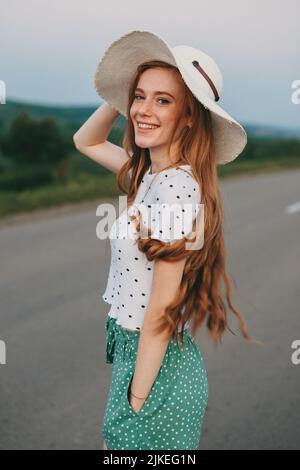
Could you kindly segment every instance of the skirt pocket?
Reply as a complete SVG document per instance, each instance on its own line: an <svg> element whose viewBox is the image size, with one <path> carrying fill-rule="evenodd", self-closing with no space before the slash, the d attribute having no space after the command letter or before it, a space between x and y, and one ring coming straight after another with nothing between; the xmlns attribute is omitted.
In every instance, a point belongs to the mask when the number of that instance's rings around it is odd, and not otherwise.
<svg viewBox="0 0 300 470"><path fill-rule="evenodd" d="M130 403L130 388L134 373L134 371L130 371L129 377L128 378L126 382L125 393L124 399L125 401L125 405L129 413L137 417L138 415L139 417L140 413L135 411Z"/></svg>
<svg viewBox="0 0 300 470"><path fill-rule="evenodd" d="M127 410L129 414L136 417L141 418L145 415L152 415L156 411L160 404L163 400L164 396L167 391L167 388L165 382L162 378L162 371L163 363L157 375L150 391L146 399L144 400L143 405L139 411L140 412L135 411L130 403L130 389L134 374L134 369L130 371L126 380L126 385L124 395L122 399Z"/></svg>

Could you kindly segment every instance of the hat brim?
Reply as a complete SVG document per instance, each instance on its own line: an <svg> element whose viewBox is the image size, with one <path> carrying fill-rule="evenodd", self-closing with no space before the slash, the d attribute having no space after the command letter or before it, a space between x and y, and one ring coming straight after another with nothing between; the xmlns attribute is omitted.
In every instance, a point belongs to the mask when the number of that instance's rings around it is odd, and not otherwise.
<svg viewBox="0 0 300 470"><path fill-rule="evenodd" d="M120 37L109 46L97 66L94 78L94 84L97 94L112 106L128 120L127 110L129 87L138 65L149 60L161 60L178 68L184 81L198 101L211 111L215 147L218 164L226 164L235 159L243 150L247 142L247 135L244 129L240 124L194 83L184 63L177 58L176 48L171 48L167 42L158 35L150 31L134 30Z"/></svg>

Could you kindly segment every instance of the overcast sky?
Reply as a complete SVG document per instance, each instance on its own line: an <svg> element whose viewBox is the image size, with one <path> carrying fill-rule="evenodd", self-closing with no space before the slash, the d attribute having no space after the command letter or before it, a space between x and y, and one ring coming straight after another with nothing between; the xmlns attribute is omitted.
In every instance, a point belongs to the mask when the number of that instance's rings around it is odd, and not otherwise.
<svg viewBox="0 0 300 470"><path fill-rule="evenodd" d="M104 51L115 39L134 29L150 30L164 38L172 46L184 44L199 48L213 57L222 71L224 82L223 94L219 102L233 117L246 123L281 125L285 127L300 127L300 105L293 104L291 98L293 80L300 80L300 0L185 0L177 3L173 0L127 1L105 0L1 0L0 21L0 79L6 83L7 98L40 104L66 105L71 104L98 106L100 100L93 86L93 78L96 67Z"/></svg>

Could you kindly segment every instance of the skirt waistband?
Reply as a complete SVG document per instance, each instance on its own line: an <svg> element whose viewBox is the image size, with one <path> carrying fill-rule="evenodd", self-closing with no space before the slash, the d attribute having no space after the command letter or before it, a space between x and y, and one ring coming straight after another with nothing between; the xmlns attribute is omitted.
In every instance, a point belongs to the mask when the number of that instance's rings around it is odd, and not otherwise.
<svg viewBox="0 0 300 470"><path fill-rule="evenodd" d="M127 329L117 324L116 319L117 318L111 317L108 314L106 321L106 363L113 363L114 356L116 351L116 346L118 345L119 350L122 351L123 356L123 360L130 359L134 359L137 351L138 343L140 332L139 330L133 330ZM177 333L174 338L171 339L170 342L175 344L175 341L182 349L183 347L182 343L179 340L179 333ZM193 342L195 341L190 334L186 329L183 334L184 339L188 339Z"/></svg>

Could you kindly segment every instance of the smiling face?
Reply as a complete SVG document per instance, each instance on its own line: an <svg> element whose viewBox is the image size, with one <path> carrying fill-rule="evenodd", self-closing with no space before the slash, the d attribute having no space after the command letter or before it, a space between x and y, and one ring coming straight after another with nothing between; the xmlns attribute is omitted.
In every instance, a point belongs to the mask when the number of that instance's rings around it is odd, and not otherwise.
<svg viewBox="0 0 300 470"><path fill-rule="evenodd" d="M183 84L179 77L171 70L158 67L148 69L142 73L138 81L135 91L135 96L130 111L130 115L134 128L136 145L142 148L148 148L152 154L166 155L166 150L174 129L177 129L173 139L176 141L182 128L188 123L183 117L178 127L177 122L179 117L182 112L183 98ZM155 125L154 129L139 128L138 123L140 122Z"/></svg>

